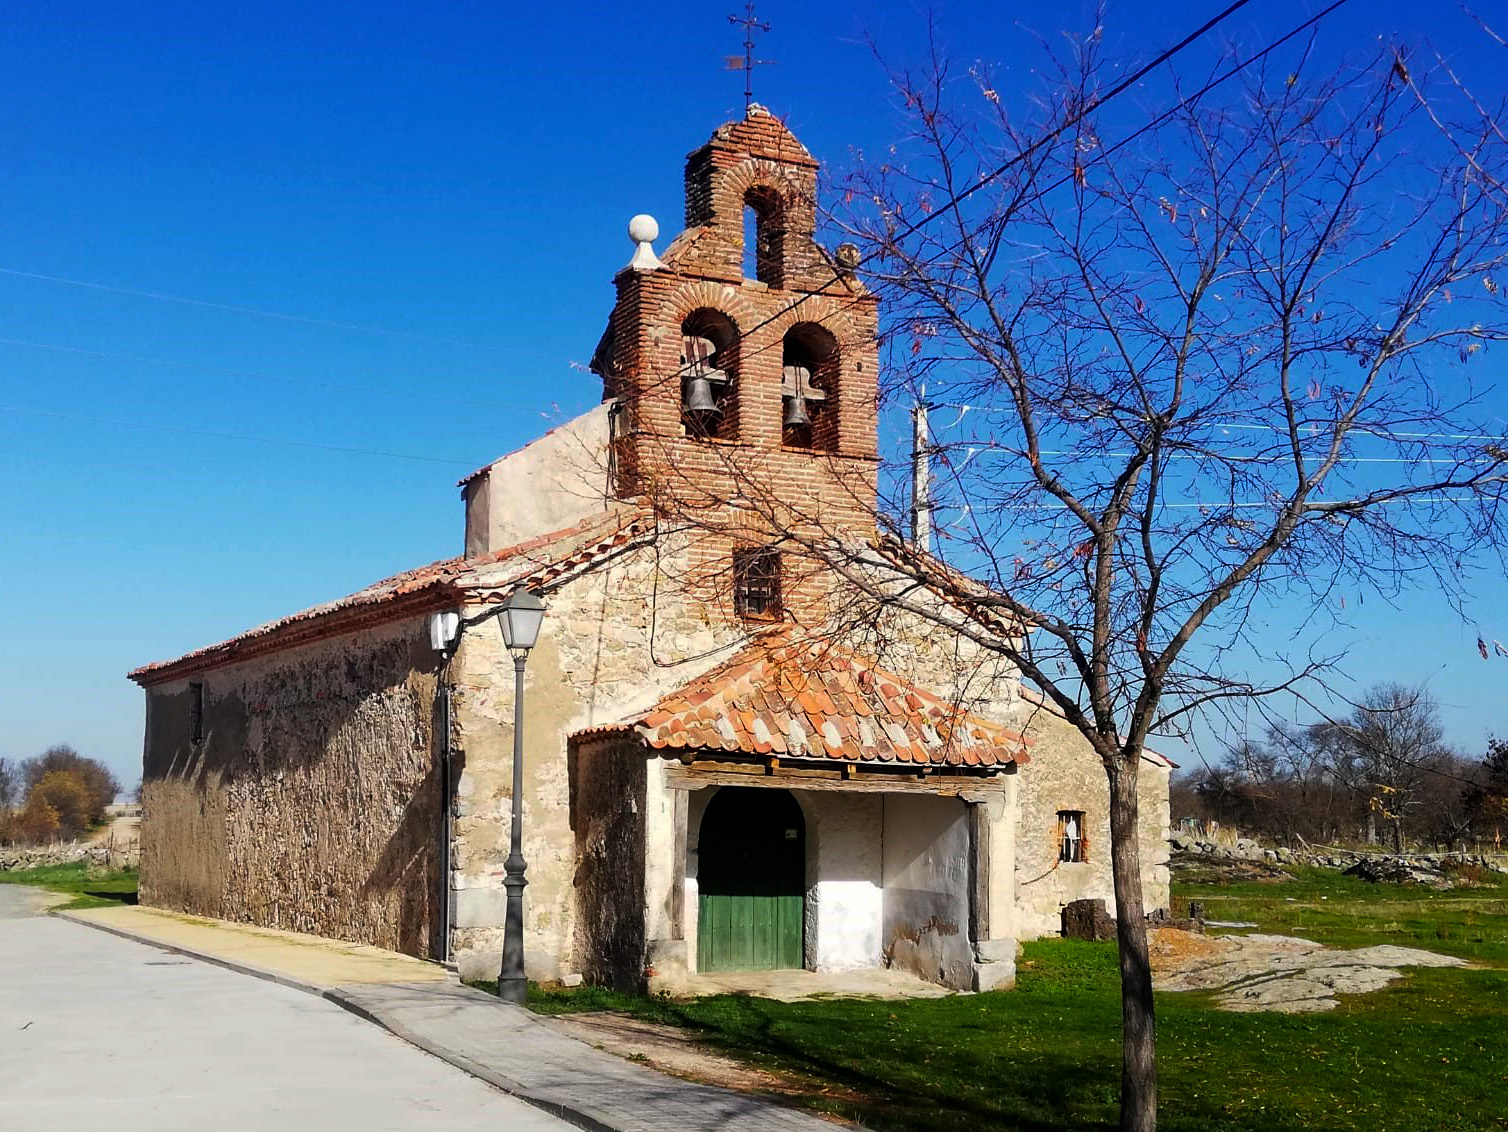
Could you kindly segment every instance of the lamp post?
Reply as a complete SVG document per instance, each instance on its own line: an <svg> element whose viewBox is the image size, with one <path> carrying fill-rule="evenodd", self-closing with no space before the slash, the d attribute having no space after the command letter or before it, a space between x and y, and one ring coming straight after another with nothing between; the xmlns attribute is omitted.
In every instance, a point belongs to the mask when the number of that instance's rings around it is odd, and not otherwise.
<svg viewBox="0 0 1508 1132"><path fill-rule="evenodd" d="M505 862L504 886L507 892L502 955L497 994L504 1001L523 1004L527 994L523 939L523 918L526 863L522 853L522 830L524 678L527 655L536 643L545 611L544 602L528 590L519 589L511 593L501 607L499 621L504 644L514 658L515 676L510 850Z"/></svg>

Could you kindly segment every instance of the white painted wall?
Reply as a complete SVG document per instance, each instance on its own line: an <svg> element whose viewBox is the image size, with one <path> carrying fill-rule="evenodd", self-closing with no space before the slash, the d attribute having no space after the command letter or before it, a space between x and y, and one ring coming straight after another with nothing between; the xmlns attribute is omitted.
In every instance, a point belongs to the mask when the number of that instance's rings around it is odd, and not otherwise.
<svg viewBox="0 0 1508 1132"><path fill-rule="evenodd" d="M881 933L883 910L881 833L884 796L872 794L847 794L825 791L794 791L807 817L808 885L806 911L807 965L817 971L837 971L879 966L882 961Z"/></svg>
<svg viewBox="0 0 1508 1132"><path fill-rule="evenodd" d="M660 758L648 758L646 772L645 860L646 940L668 940L672 935L673 889L675 881L675 815L676 793L665 785L665 763Z"/></svg>

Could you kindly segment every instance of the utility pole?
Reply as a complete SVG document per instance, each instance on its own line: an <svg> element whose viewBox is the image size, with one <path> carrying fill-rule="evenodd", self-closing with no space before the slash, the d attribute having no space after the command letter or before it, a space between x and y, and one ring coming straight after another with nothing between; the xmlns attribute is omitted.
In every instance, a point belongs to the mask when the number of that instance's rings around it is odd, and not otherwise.
<svg viewBox="0 0 1508 1132"><path fill-rule="evenodd" d="M931 541L930 460L930 441L924 387L920 399L912 411L913 429L911 531L911 539L914 550L929 554Z"/></svg>

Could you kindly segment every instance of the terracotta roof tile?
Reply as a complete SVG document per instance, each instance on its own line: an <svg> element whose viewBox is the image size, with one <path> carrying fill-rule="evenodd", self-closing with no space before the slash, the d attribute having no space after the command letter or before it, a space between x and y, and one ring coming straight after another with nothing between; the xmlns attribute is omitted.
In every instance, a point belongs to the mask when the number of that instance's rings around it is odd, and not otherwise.
<svg viewBox="0 0 1508 1132"><path fill-rule="evenodd" d="M449 558L395 575L340 599L315 606L256 627L228 639L170 660L145 665L127 674L143 686L262 654L334 632L350 631L355 617L376 623L385 618L414 612L413 606L430 600L423 595L431 592L433 609L460 602L462 592L475 588L508 592L520 585L541 589L568 573L600 559L644 536L652 527L654 519L638 509L618 509L593 516L569 528L542 535L476 559ZM496 600L502 601L506 593L496 592Z"/></svg>
<svg viewBox="0 0 1508 1132"><path fill-rule="evenodd" d="M654 749L689 748L859 763L995 768L1027 761L1025 738L1002 725L961 711L943 700L836 647L797 642L778 636L754 643L711 672L666 697L641 716L591 731L632 730Z"/></svg>

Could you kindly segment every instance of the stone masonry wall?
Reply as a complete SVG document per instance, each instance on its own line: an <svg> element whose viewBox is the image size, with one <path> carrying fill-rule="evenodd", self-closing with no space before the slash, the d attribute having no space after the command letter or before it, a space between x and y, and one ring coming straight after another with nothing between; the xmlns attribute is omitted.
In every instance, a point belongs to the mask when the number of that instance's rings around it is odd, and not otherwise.
<svg viewBox="0 0 1508 1132"><path fill-rule="evenodd" d="M419 956L433 955L441 941L438 923L440 807L433 734L436 680L421 618L297 647L275 656L215 669L191 678L204 686L204 741L191 741L189 679L149 687L143 790L141 900L153 906L366 943Z"/></svg>
<svg viewBox="0 0 1508 1132"><path fill-rule="evenodd" d="M711 606L677 583L690 570L689 538L674 535L637 549L549 591L544 631L526 666L524 848L527 866L525 958L531 978L553 978L575 969L577 857L567 741L576 731L620 720L723 661L745 638L721 607ZM469 628L462 638L453 667L458 772L454 850L455 920L454 951L463 976L492 975L501 950L503 860L507 853L514 709L513 664L490 617Z"/></svg>
<svg viewBox="0 0 1508 1132"><path fill-rule="evenodd" d="M1019 721L1032 741L1030 763L1020 771L1016 872L1018 931L1024 940L1059 932L1061 906L1077 899L1103 898L1113 915L1115 908L1111 870L1107 778L1100 760L1076 729L1053 713L1022 700ZM1143 760L1138 772L1138 810L1145 909L1149 912L1169 906L1168 847L1168 770ZM1087 862L1059 863L1058 811L1084 811L1088 841Z"/></svg>
<svg viewBox="0 0 1508 1132"><path fill-rule="evenodd" d="M526 668L524 833L529 885L526 891L526 957L532 978L553 978L576 969L578 867L568 737L584 729L624 719L723 661L746 642L749 627L731 615L726 576L695 585L705 533L669 533L549 592L544 630ZM459 773L455 825L455 953L464 976L491 975L501 949L503 859L507 852L512 757L513 667L494 622L489 618L466 630L453 666ZM912 614L890 609L871 621L872 635L854 635L855 646L877 650L882 663L907 679L993 718L1008 718L1016 696L1010 671L967 642ZM654 890L644 895L652 908L666 907L673 894Z"/></svg>
<svg viewBox="0 0 1508 1132"><path fill-rule="evenodd" d="M646 759L639 744L618 736L605 741L583 744L571 751L571 820L575 834L576 937L574 950L582 974L591 982L629 993L643 991L646 943L645 874Z"/></svg>

